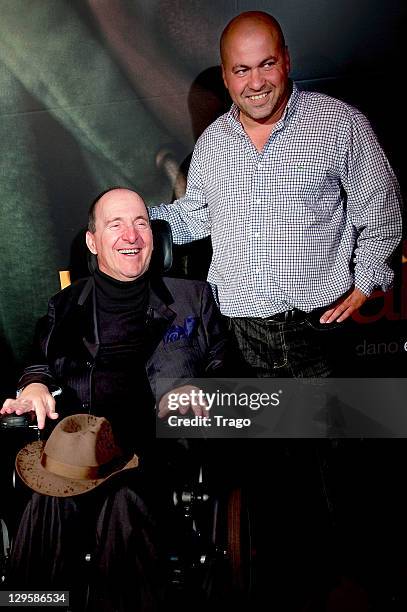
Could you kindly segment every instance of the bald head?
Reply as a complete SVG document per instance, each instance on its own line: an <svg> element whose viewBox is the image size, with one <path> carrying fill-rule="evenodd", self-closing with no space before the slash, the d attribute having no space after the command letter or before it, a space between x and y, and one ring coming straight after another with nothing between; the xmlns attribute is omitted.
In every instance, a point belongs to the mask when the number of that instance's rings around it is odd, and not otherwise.
<svg viewBox="0 0 407 612"><path fill-rule="evenodd" d="M223 31L220 40L220 53L222 62L224 65L226 51L230 40L232 40L234 36L239 34L248 35L255 32L259 28L268 30L272 36L277 38L279 46L283 49L285 45L284 35L279 23L273 16L268 13L260 11L248 11L240 14L233 18L227 25Z"/></svg>

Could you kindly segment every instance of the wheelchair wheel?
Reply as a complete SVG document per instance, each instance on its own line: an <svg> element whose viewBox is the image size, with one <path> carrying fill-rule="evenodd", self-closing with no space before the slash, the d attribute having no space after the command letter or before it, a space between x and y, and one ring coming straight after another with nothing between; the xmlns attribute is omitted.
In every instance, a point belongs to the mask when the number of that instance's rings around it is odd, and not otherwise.
<svg viewBox="0 0 407 612"><path fill-rule="evenodd" d="M28 443L39 439L39 429L34 425L30 414L19 415L11 414L1 416L0 421L0 460L1 464L0 483L0 488L2 492L0 507L0 514L8 528L11 540L19 521L26 503L31 495L16 477L15 468L15 458L18 451Z"/></svg>
<svg viewBox="0 0 407 612"><path fill-rule="evenodd" d="M0 518L0 585L4 582L6 578L7 568L10 551L10 539L8 530L6 524L4 520Z"/></svg>
<svg viewBox="0 0 407 612"><path fill-rule="evenodd" d="M243 492L241 488L235 488L228 495L226 512L227 518L226 528L227 536L227 542L226 551L230 566L232 587L235 592L241 596L250 596L252 577L252 540L250 516L249 508Z"/></svg>

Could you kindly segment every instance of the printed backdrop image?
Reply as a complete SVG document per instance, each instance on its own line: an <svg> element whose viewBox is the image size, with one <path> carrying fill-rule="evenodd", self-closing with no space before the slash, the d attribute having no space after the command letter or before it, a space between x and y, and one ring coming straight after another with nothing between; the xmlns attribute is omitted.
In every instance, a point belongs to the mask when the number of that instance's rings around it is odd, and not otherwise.
<svg viewBox="0 0 407 612"><path fill-rule="evenodd" d="M332 95L360 109L368 117L405 193L404 93L407 1L399 0L0 0L0 402L15 396L17 380L29 357L36 323L47 311L47 301L60 289L59 270L69 270L73 280L88 274L84 233L89 205L100 192L116 185L139 191L149 206L170 201L184 194L189 161L196 141L206 127L231 106L221 78L218 38L229 19L245 10L266 10L280 21L291 56L292 77L301 88ZM231 521L232 549L211 544L195 566L204 580L190 579L180 556L181 582L175 586L184 600L175 610L203 609L192 590L217 589L224 575L212 563L212 549L227 563L239 543L239 524L243 550L254 558L240 564L254 588L253 610L263 610L265 599L273 610L282 610L278 598L302 601L302 610L407 610L405 459L405 399L407 348L407 238L394 255L395 285L386 295L377 290L344 330L331 350L345 375L334 379L285 379L278 388L270 380L261 383L281 402L270 396L273 410L258 410L254 418L239 404L239 424L214 411L211 427L215 445L181 446L179 474L163 451L170 440L159 440L154 447L165 491L190 491L183 486L199 463L198 501L207 485L216 529L224 523L215 494L236 493L224 514L239 513L239 521ZM9 427L0 425L0 576L6 575L4 525L13 538L32 490L13 476L16 452L39 436L34 427ZM211 256L210 239L176 248L172 274L205 279ZM45 550L56 523L22 540L34 553ZM180 538L188 564L200 546L192 514L187 523L193 526L193 543ZM163 550L178 532L172 509L165 517ZM256 402L254 382L238 378L235 386ZM140 408L140 386L136 380L133 409ZM154 498L160 499L161 481L152 478ZM218 382L207 378L208 393L218 393ZM219 592L225 593L230 608L230 586L222 584ZM242 440L226 440L234 426ZM315 594L319 604L311 608L304 601ZM56 421L49 420L42 436L45 440ZM168 465L173 470L174 482L165 476ZM144 502L135 477L135 494ZM57 568L55 554L45 560ZM140 453L143 469L150 458ZM135 595L141 579L135 572ZM58 536L53 543L58 549L63 538ZM185 496L171 496L175 504Z"/></svg>
<svg viewBox="0 0 407 612"><path fill-rule="evenodd" d="M358 106L369 118L404 188L406 183L403 174L401 88L406 6L402 0L345 0L335 3L318 0L300 1L198 0L0 0L0 186L2 239L0 243L0 320L2 371L1 394L14 393L15 375L27 358L36 320L45 312L48 298L59 289L58 270L71 269L74 277L87 273L82 240L88 206L97 193L113 185L129 186L140 192L149 204L168 201L183 193L188 162L196 139L209 123L228 108L229 101L222 84L219 66L218 38L226 22L242 10L261 9L273 13L283 25L292 59L292 76L301 87L325 92ZM397 281L392 295L384 297L378 293L351 327L351 358L362 373L390 369L393 376L404 369L406 349L405 318L407 314L406 282L402 283L402 250L396 255ZM178 259L173 273L204 277L211 247L205 242L178 250Z"/></svg>

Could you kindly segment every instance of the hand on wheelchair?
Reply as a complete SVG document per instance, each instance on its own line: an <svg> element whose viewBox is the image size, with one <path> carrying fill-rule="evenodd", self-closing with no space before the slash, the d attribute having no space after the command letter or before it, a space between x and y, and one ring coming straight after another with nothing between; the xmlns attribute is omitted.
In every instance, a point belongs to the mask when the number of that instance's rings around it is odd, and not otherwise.
<svg viewBox="0 0 407 612"><path fill-rule="evenodd" d="M53 420L60 418L58 414L55 410L55 400L48 389L47 386L41 383L31 383L24 388L17 399L6 399L0 411L1 415L13 414L20 415L30 412L34 412L37 419L38 429L44 429L45 423L47 417Z"/></svg>
<svg viewBox="0 0 407 612"><path fill-rule="evenodd" d="M202 390L195 386L191 385L182 385L184 386L177 387L164 394L160 400L158 406L158 418L164 418L171 412L175 413L176 412L183 415L191 411L192 411L195 416L205 416L208 414L209 406L203 395Z"/></svg>

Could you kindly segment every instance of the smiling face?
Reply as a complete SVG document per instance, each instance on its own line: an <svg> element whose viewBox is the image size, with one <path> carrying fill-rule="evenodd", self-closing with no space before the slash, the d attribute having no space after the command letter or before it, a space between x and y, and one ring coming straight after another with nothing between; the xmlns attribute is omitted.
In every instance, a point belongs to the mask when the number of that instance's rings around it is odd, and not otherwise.
<svg viewBox="0 0 407 612"><path fill-rule="evenodd" d="M288 51L282 39L282 34L272 22L261 18L243 18L236 20L225 33L222 43L222 65L223 79L233 101L240 108L240 118L244 126L249 126L255 123L267 124L271 125L277 122L282 115L290 94L290 82L288 76L290 68L290 61Z"/></svg>
<svg viewBox="0 0 407 612"><path fill-rule="evenodd" d="M132 281L145 273L149 266L153 249L153 241L152 232L145 203L136 193L125 189L115 189L103 195L97 203L95 209L95 232L86 232L86 243L90 251L97 256L99 269L104 273L120 281Z"/></svg>

